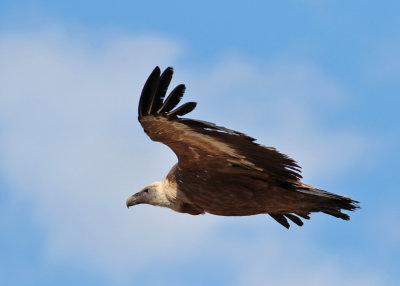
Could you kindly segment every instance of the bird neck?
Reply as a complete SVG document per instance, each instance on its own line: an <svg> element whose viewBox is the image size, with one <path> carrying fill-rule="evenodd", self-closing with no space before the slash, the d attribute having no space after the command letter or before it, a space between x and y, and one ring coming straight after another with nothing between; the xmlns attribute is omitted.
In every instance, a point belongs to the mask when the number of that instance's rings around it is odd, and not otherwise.
<svg viewBox="0 0 400 286"><path fill-rule="evenodd" d="M180 208L181 201L179 196L178 195L178 191L176 183L173 183L166 179L164 179L157 187L157 193L156 191L157 196L156 201L158 206L166 207L172 209L176 211L178 211Z"/></svg>

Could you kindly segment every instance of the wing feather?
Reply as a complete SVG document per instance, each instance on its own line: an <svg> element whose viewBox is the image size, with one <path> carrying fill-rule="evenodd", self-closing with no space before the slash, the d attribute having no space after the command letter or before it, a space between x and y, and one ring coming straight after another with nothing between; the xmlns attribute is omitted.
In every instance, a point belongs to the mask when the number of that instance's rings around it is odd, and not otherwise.
<svg viewBox="0 0 400 286"><path fill-rule="evenodd" d="M275 182L283 187L290 188L298 187L293 184L301 177L300 168L294 160L279 152L274 148L262 146L256 143L254 138L248 136L243 133L228 129L208 122L178 117L191 112L196 106L195 101L184 104L173 111L171 111L181 100L186 87L182 84L176 87L164 101L159 109L155 112L151 104L157 101L156 105L158 106L172 75L172 68L168 68L160 78L160 71L158 67L152 73L144 86L139 105L139 120L146 132L152 140L161 142L167 145L177 154L180 165L195 166L193 157L197 157L199 161L212 160L214 156L223 157L226 164L232 167L240 167L250 171L267 173Z"/></svg>
<svg viewBox="0 0 400 286"><path fill-rule="evenodd" d="M184 94L186 87L185 89L185 85L181 84L177 86L174 89L167 98L163 104L159 109L157 112L158 113L165 113L170 111L178 105L182 98Z"/></svg>
<svg viewBox="0 0 400 286"><path fill-rule="evenodd" d="M289 223L285 217L284 215L280 214L268 214L279 223L284 226L284 227L288 229L290 228L290 224Z"/></svg>
<svg viewBox="0 0 400 286"><path fill-rule="evenodd" d="M181 116L185 115L185 114L189 113L196 107L197 103L195 102L189 102L187 103L186 103L181 106L173 111L172 111L168 113L167 114L168 117Z"/></svg>
<svg viewBox="0 0 400 286"><path fill-rule="evenodd" d="M302 226L303 224L302 220L296 216L291 214L285 214L285 216L291 220L293 222L299 226Z"/></svg>
<svg viewBox="0 0 400 286"><path fill-rule="evenodd" d="M149 110L151 114L155 113L161 106L163 102L173 75L173 69L172 67L168 67L161 75L159 84L157 88L156 95L151 105Z"/></svg>
<svg viewBox="0 0 400 286"><path fill-rule="evenodd" d="M148 78L145 84L140 98L138 110L139 116L139 118L148 114L151 104L154 99L160 78L160 68L157 66L152 72Z"/></svg>

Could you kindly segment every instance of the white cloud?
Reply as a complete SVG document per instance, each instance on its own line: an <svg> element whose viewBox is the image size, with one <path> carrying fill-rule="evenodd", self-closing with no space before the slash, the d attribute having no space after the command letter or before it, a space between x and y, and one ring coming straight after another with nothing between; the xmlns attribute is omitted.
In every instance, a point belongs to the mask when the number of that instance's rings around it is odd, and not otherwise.
<svg viewBox="0 0 400 286"><path fill-rule="evenodd" d="M36 205L35 216L37 223L47 231L48 255L53 258L83 256L112 271L123 270L146 262L146 257L165 252L175 243L184 243L173 230L188 219L185 215L172 219L175 215L168 212L154 222L158 233L163 235L161 245L152 224L151 218L163 211L135 210L128 212L125 206L125 199L152 181L162 179L174 161L174 155L155 143L149 148L144 148L149 142L136 120L136 104L138 93L146 76L143 71L151 71L154 61L173 61L176 48L174 44L162 39L118 40L104 49L102 56L94 60L83 47L81 52L75 52L82 47L69 49L64 38L62 46L51 42L52 35L41 39L27 39L23 36L3 37L0 41L2 67L0 73L2 92L0 119L3 130L3 138L1 147L2 165L5 174L20 191L17 195L22 202ZM189 238L197 233L200 238L202 229L199 225L183 238ZM119 260L119 267L112 266ZM165 221L174 221L173 226Z"/></svg>
<svg viewBox="0 0 400 286"><path fill-rule="evenodd" d="M115 281L128 281L127 273L141 270L152 263L177 254L192 257L200 252L195 246L204 245L219 236L216 231L226 220L210 216L192 217L157 208L142 206L127 211L124 205L126 197L153 181L162 179L176 159L171 151L159 144L153 143L145 136L136 120L136 106L139 93L148 74L157 63L164 67L174 62L182 49L180 45L165 39L150 37L134 38L120 37L99 43L95 53L88 41L77 41L56 31L35 35L3 35L0 39L0 126L2 130L2 141L0 147L1 169L18 191L12 195L17 201L34 206L34 221L46 232L46 258L53 260L72 260L78 257L103 270ZM326 132L318 123L313 108L325 101L339 106L346 94L340 85L315 67L306 63L273 63L265 69L252 62L228 59L200 72L193 68L181 68L174 83L187 76L190 96L187 100L195 99L200 102L196 117L248 131L250 135L258 134L260 143L283 146L282 151L289 151L314 173L326 171L338 172L355 161L363 150L358 147L364 145L363 137L348 130ZM263 278L261 266L253 268L245 268L242 281L248 281L249 277ZM259 241L245 251L254 252L269 246ZM333 269L334 275L347 275L339 266ZM240 246L227 244L223 251L229 252Z"/></svg>

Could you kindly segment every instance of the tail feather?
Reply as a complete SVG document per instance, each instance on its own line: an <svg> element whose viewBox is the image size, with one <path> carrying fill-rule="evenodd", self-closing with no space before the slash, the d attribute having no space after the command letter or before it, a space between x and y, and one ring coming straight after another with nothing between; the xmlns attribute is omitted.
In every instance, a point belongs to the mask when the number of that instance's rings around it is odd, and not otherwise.
<svg viewBox="0 0 400 286"><path fill-rule="evenodd" d="M321 210L320 211L326 214L328 214L335 217L340 218L344 220L350 220L350 216L341 212L340 210L334 210L327 208L321 208Z"/></svg>
<svg viewBox="0 0 400 286"><path fill-rule="evenodd" d="M341 219L346 220L350 219L349 215L342 213L340 210L353 211L361 207L357 204L360 202L354 200L347 196L338 195L333 193L328 192L308 185L302 184L297 190L301 193L308 195L306 200L304 200L309 212L322 212Z"/></svg>
<svg viewBox="0 0 400 286"><path fill-rule="evenodd" d="M280 213L268 214L286 228L291 227L287 218L299 226L303 226L303 222L299 217L306 219L310 219L310 213L315 212L321 212L345 220L349 220L350 216L342 212L342 210L353 211L359 208L358 201L353 200L349 197L335 194L307 185L301 184L297 189L298 194L300 195L299 199L301 203L300 210L292 213Z"/></svg>

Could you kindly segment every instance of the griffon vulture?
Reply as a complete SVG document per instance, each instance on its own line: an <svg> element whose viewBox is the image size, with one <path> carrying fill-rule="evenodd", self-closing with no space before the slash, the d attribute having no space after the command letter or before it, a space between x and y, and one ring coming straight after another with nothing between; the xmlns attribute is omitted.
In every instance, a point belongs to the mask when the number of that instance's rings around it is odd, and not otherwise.
<svg viewBox="0 0 400 286"><path fill-rule="evenodd" d="M196 102L189 102L175 108L183 97L186 87L182 84L175 87L169 95L165 98L174 70L169 66L161 75L160 67L156 67L145 83L140 99L138 110L138 119L147 135L154 141L158 141L170 147L178 157L178 163L174 165L163 181L153 183L127 199L127 207L143 203L169 208L177 212L195 215L207 213L224 216L244 216L260 214L267 214L288 229L289 225L288 219L299 226L304 225L300 218L309 219L310 212L322 212L349 221L349 216L340 210L352 211L360 207L349 197L331 193L301 182L300 167L294 160L272 148L257 144L253 138L239 132L218 126L212 123L180 117L192 111L196 106Z"/></svg>

